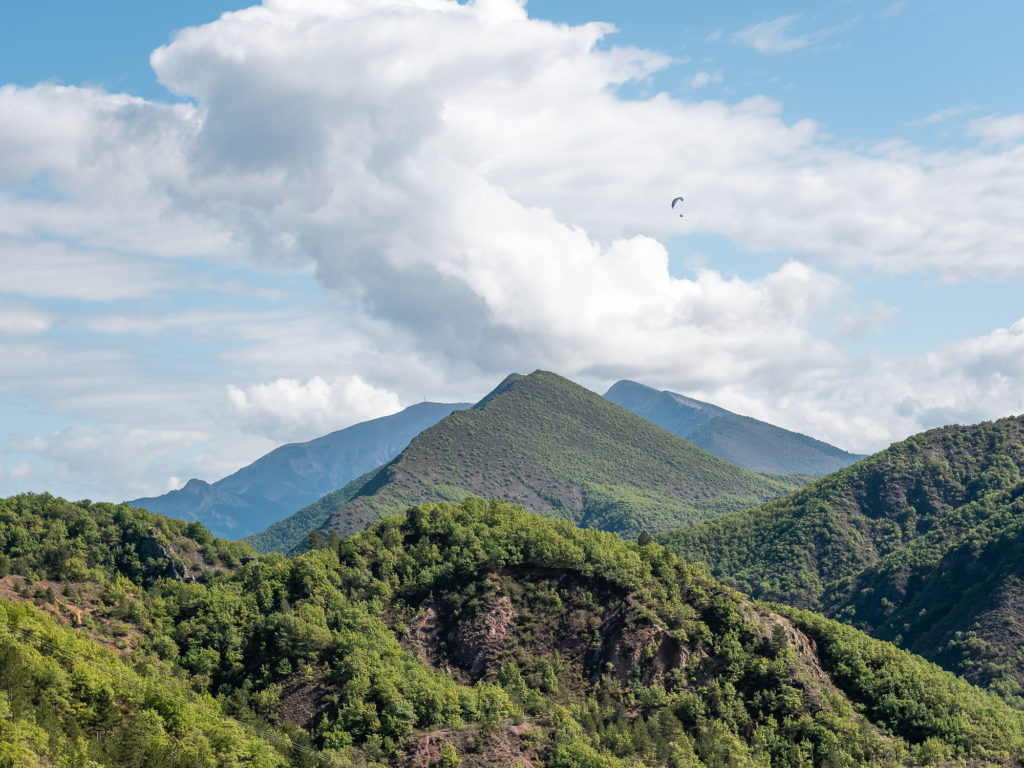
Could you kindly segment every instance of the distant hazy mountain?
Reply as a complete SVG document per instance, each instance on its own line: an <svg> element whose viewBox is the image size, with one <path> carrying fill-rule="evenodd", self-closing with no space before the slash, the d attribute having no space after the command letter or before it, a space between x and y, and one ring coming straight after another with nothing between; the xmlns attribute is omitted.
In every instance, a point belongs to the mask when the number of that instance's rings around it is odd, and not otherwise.
<svg viewBox="0 0 1024 768"><path fill-rule="evenodd" d="M264 528L395 457L418 434L455 410L469 407L468 403L447 404L424 402L409 407L398 413L358 424L307 442L288 444L278 448L229 476L213 483L192 479L181 489L156 497L135 499L129 504L175 518L200 521L218 536L236 539Z"/></svg>
<svg viewBox="0 0 1024 768"><path fill-rule="evenodd" d="M622 380L613 385L605 395L607 399L713 454L752 471L773 474L789 474L800 473L824 475L854 463L865 456L850 453L824 442L669 391L661 391L627 380Z"/></svg>
<svg viewBox="0 0 1024 768"><path fill-rule="evenodd" d="M921 433L785 497L752 509L730 514L665 534L664 543L684 558L706 562L714 575L755 597L823 611L883 639L897 643L1024 705L1024 621L1024 423L1024 416L969 426L952 426Z"/></svg>
<svg viewBox="0 0 1024 768"><path fill-rule="evenodd" d="M539 371L527 376L513 374L471 409L455 412L415 438L395 460L249 540L256 548L286 550L302 542L312 529L350 534L380 517L425 501L460 501L472 495L518 503L530 510L562 517L580 525L633 535L642 530L653 532L749 506L797 488L802 482L753 473L714 456L588 390L553 373Z"/></svg>

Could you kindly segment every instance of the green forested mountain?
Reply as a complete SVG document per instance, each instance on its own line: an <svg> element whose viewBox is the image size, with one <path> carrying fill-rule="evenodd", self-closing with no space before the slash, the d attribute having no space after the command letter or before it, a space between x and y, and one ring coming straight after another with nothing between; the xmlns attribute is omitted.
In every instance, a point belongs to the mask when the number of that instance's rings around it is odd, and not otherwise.
<svg viewBox="0 0 1024 768"><path fill-rule="evenodd" d="M199 521L218 536L238 538L257 532L395 457L415 435L455 410L468 407L468 403L448 404L426 402L413 405L395 414L363 422L306 442L283 445L228 476L212 483L193 478L183 488L155 497L139 498L127 503L156 513L182 519Z"/></svg>
<svg viewBox="0 0 1024 768"><path fill-rule="evenodd" d="M176 534L176 549L193 551L206 566L198 580L158 573L167 553L132 561L90 554L81 519L97 514L111 533L141 525L164 545L164 520L122 506L73 504L44 496L22 496L3 503L29 521L65 522L45 545L9 551L6 541L19 537L17 520L8 519L1 548L15 572L3 578L18 589L0 613L0 765L209 766L529 766L559 768L810 766L1019 765L1024 754L1024 714L918 657L815 614L751 602L653 543L631 544L613 535L481 500L414 507L347 539L332 537L300 556L218 557L220 544ZM38 580L62 543L92 568L87 581ZM61 620L82 609L77 638L25 605L32 602ZM119 655L95 647L113 644Z"/></svg>
<svg viewBox="0 0 1024 768"><path fill-rule="evenodd" d="M305 528L296 521L319 523L320 530L345 534L362 529L371 521L425 501L460 501L470 496L496 498L567 519L581 526L635 535L641 530L654 532L752 505L799 487L803 480L754 474L709 454L586 389L552 373L538 371L525 377L514 373L471 409L455 412L415 438L397 458L373 474L306 509L267 533L284 535L254 537L251 541L262 548L285 550L303 542L315 525Z"/></svg>
<svg viewBox="0 0 1024 768"><path fill-rule="evenodd" d="M1024 629L1018 624L1024 600L1024 501L1024 416L964 427L953 426L922 433L782 499L664 535L664 544L688 560L706 562L714 575L755 596L821 610L881 638L894 641L982 685L993 686L1008 698L1020 697L1024 681Z"/></svg>
<svg viewBox="0 0 1024 768"><path fill-rule="evenodd" d="M707 451L749 470L763 473L824 475L852 464L865 456L850 453L822 441L797 433L670 391L661 391L627 380L621 380L604 393L605 398L635 413Z"/></svg>

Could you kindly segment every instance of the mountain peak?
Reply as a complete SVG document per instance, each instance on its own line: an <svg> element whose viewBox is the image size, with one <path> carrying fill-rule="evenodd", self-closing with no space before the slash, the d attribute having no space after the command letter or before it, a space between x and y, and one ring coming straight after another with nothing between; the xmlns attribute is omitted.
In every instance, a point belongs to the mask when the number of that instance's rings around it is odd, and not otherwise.
<svg viewBox="0 0 1024 768"><path fill-rule="evenodd" d="M527 375L520 374L514 372L505 377L494 389L478 402L473 408L480 410L496 399L510 393L523 395L528 392L532 396L544 396L552 394L559 390L567 390L576 389L589 391L572 381L552 372L538 369Z"/></svg>
<svg viewBox="0 0 1024 768"><path fill-rule="evenodd" d="M455 412L415 438L401 455L328 502L331 511L323 529L346 533L359 529L381 516L401 511L409 505L430 501L460 502L470 496L494 498L586 525L631 535L664 530L680 523L748 506L796 488L798 483L748 472L702 450L571 381L549 371L538 370L528 375L511 374L471 409ZM323 518L322 509L313 515L302 510L293 517ZM305 537L293 522L281 521Z"/></svg>
<svg viewBox="0 0 1024 768"><path fill-rule="evenodd" d="M518 382L528 377L515 372L512 372L501 381L497 386L474 405L472 409L482 409L492 400L500 396L508 391Z"/></svg>

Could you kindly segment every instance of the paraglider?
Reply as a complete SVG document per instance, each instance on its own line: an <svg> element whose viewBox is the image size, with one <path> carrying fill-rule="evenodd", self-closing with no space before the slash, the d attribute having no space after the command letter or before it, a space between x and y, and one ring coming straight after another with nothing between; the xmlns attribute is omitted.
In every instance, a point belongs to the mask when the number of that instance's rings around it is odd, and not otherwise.
<svg viewBox="0 0 1024 768"><path fill-rule="evenodd" d="M671 208L674 209L676 204L679 202L683 202L684 201L683 197L679 196L679 197L674 198L671 203ZM680 213L680 217L684 217L682 213Z"/></svg>

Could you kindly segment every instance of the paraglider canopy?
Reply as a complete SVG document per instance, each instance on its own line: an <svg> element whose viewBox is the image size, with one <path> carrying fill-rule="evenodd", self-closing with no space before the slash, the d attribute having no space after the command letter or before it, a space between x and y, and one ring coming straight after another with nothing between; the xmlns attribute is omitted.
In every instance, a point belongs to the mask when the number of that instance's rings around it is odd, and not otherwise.
<svg viewBox="0 0 1024 768"><path fill-rule="evenodd" d="M685 201L683 197L680 196L673 199L671 204L671 208L675 209L675 205L679 202L681 202ZM680 213L680 217L684 216Z"/></svg>

